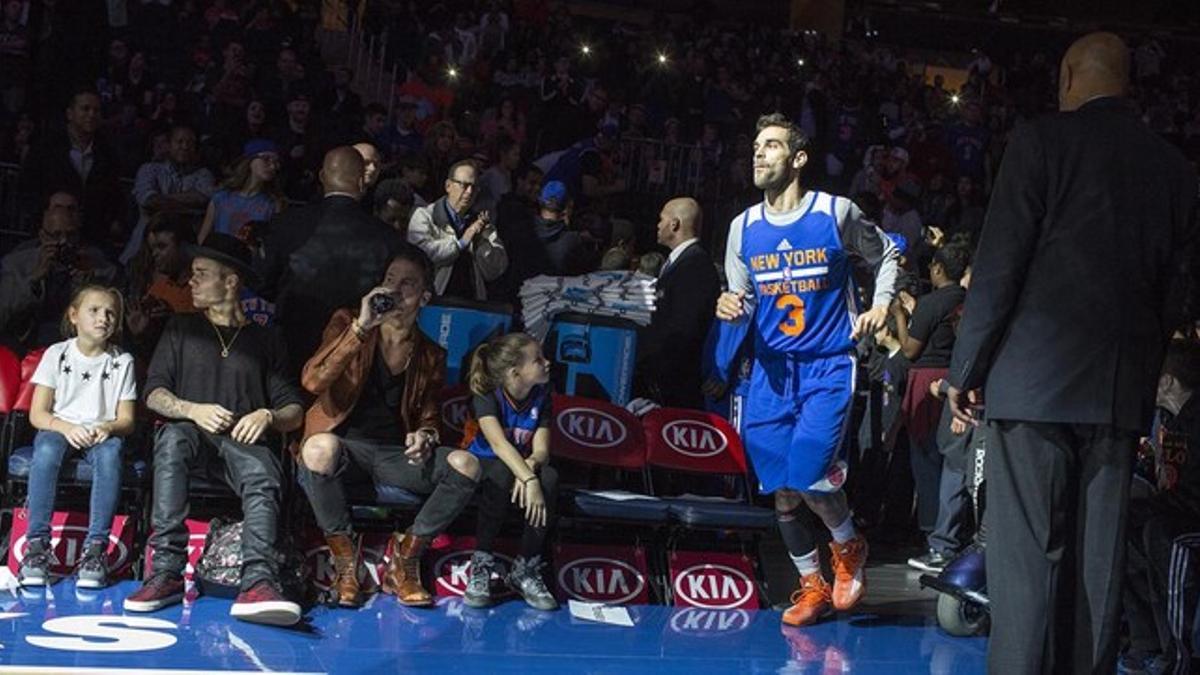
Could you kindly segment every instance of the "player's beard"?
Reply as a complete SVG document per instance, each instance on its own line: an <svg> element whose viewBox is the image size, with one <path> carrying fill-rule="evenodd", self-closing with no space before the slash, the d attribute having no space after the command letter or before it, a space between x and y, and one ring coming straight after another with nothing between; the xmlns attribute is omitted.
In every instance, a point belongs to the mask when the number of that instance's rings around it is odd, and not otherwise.
<svg viewBox="0 0 1200 675"><path fill-rule="evenodd" d="M769 169L760 175L752 177L756 188L766 192L780 191L788 185L791 181L792 177L785 167L777 171Z"/></svg>

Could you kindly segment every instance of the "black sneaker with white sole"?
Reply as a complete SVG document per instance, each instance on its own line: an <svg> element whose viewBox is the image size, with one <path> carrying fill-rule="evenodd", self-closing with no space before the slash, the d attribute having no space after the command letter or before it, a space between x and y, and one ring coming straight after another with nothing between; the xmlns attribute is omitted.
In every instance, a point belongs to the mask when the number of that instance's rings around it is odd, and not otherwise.
<svg viewBox="0 0 1200 675"><path fill-rule="evenodd" d="M33 539L28 542L25 555L21 562L18 572L18 583L22 586L28 587L45 586L51 583L52 577L51 568L58 563L48 540L42 539Z"/></svg>
<svg viewBox="0 0 1200 675"><path fill-rule="evenodd" d="M107 566L106 556L107 542L92 542L86 546L81 560L76 569L76 586L80 588L93 589L106 588L109 584L109 570Z"/></svg>

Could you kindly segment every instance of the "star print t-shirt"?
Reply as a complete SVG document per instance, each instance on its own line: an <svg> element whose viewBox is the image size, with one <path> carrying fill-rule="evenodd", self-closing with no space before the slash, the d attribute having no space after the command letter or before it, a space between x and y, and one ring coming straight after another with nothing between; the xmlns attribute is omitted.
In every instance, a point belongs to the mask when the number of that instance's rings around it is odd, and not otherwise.
<svg viewBox="0 0 1200 675"><path fill-rule="evenodd" d="M77 347L75 337L47 347L31 381L54 390L52 412L54 416L73 424L88 426L116 420L119 401L137 400L133 357L115 347L92 357L84 356Z"/></svg>

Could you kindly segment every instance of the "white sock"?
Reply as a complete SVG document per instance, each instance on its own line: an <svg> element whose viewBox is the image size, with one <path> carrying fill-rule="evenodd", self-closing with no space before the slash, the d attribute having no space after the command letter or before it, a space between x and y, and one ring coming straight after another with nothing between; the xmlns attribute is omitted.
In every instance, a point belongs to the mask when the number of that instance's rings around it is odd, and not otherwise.
<svg viewBox="0 0 1200 675"><path fill-rule="evenodd" d="M818 552L815 548L807 554L799 556L793 554L789 554L800 576L803 577L820 571L820 566Z"/></svg>
<svg viewBox="0 0 1200 675"><path fill-rule="evenodd" d="M851 515L847 515L844 521L836 527L830 528L831 535L836 543L843 544L855 537L856 533Z"/></svg>

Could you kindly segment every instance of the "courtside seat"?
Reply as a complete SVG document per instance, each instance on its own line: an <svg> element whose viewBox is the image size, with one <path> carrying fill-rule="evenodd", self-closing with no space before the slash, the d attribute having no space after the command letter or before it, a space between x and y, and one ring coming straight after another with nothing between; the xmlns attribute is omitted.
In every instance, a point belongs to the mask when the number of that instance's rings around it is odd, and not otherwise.
<svg viewBox="0 0 1200 675"><path fill-rule="evenodd" d="M668 504L649 493L646 480L646 451L640 421L630 412L609 402L567 395L555 395L553 401L554 420L551 425L551 453L555 462L573 463L586 470L590 477L586 486L574 488L565 487L561 492L561 502L567 514L582 518L619 521L650 525L666 524L669 519ZM594 477L601 470L623 474L627 480L622 484L600 487Z"/></svg>
<svg viewBox="0 0 1200 675"><path fill-rule="evenodd" d="M747 462L740 438L728 421L716 414L684 409L658 408L642 418L648 459L655 494L667 501L671 518L687 528L757 530L775 527L774 510L752 504ZM667 487L668 483L687 485L687 491L677 492ZM705 489L712 484L721 486L720 494ZM666 474L660 481L656 476L656 471Z"/></svg>

